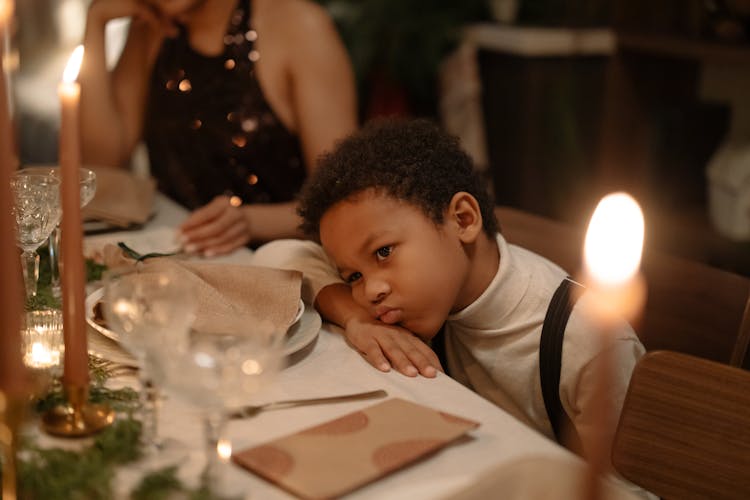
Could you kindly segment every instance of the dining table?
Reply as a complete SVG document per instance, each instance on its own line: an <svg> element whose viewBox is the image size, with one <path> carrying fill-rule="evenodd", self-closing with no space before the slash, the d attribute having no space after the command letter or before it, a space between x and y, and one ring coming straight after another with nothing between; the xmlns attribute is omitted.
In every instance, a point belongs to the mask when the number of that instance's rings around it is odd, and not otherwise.
<svg viewBox="0 0 750 500"><path fill-rule="evenodd" d="M557 463L581 466L584 462L577 456L521 422L499 407L442 373L433 378L405 376L395 370L381 372L373 367L347 343L340 329L324 321L321 327L287 355L286 364L266 389L252 403L330 396L380 389L387 392L388 397L399 398L474 421L480 424L464 437L417 461L346 494L347 499L425 499L457 497L493 471L530 459L539 458ZM225 432L235 452L320 424L377 403L371 399L263 411L249 418L231 419ZM200 408L166 392L159 411L159 434L164 440L179 442L187 452L179 460L178 477L187 484L197 484L205 464L203 431ZM110 240L124 240L138 243L140 238L152 244L174 245L178 225L190 214L187 210L160 194L155 198L154 217L138 230L85 237L85 245ZM221 481L242 498L267 499L295 498L292 494L239 466L233 464L225 468ZM89 326L88 336L90 353L118 362L127 362L129 355L119 344ZM120 468L116 474L114 488L117 498L126 498L145 473L137 462ZM230 254L205 260L218 262L253 265L253 251L246 247ZM110 381L117 384L137 384L136 378L125 377ZM54 445L66 440L44 435L39 438Z"/></svg>

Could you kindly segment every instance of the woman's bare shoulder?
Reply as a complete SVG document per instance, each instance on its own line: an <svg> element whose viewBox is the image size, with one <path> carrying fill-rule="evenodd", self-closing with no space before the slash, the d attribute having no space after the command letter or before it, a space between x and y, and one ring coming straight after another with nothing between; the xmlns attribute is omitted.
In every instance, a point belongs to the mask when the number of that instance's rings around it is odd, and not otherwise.
<svg viewBox="0 0 750 500"><path fill-rule="evenodd" d="M332 20L326 9L321 5L310 0L263 0L256 3L256 15L262 19L267 28L271 28L287 35L306 36L328 32L334 28Z"/></svg>

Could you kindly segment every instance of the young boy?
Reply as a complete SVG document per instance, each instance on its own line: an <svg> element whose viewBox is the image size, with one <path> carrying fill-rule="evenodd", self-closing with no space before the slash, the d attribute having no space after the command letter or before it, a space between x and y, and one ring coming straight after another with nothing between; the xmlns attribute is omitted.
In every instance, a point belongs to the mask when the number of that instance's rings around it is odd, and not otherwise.
<svg viewBox="0 0 750 500"><path fill-rule="evenodd" d="M300 207L304 230L318 239L344 283L333 274L326 274L319 258L311 276L318 308L325 318L343 327L348 340L375 366L387 371L389 361L405 374L434 376L437 359L426 345L443 329L449 375L549 437L554 438L540 383L540 337L550 301L567 276L565 271L540 256L506 242L497 227L492 202L470 160L455 140L427 121L386 121L367 126L342 142L320 160L319 167L302 193ZM561 371L554 393L559 396L562 408L585 445L592 435L594 421L592 395L601 355L596 328L589 321L592 302L585 292L572 309L562 340ZM614 383L608 390L611 419L605 439L611 441L631 373L644 348L626 322L615 330L611 356ZM308 262L316 261L311 249Z"/></svg>

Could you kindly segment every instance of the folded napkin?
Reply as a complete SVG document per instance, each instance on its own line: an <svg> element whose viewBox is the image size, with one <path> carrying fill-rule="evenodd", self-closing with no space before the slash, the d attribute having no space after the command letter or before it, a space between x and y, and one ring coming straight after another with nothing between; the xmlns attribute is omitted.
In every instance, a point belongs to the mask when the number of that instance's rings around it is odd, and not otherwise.
<svg viewBox="0 0 750 500"><path fill-rule="evenodd" d="M407 465L428 454L434 452L480 424L475 422L397 398L392 398L381 403L253 448L246 449L233 455L233 460L238 464L258 474L303 498L315 499L337 497Z"/></svg>
<svg viewBox="0 0 750 500"><path fill-rule="evenodd" d="M100 220L119 227L127 227L133 224L142 224L147 221L151 214L156 190L155 180L137 177L127 170L108 167L90 167L96 174L97 187L94 199L82 210L82 215L85 220Z"/></svg>
<svg viewBox="0 0 750 500"><path fill-rule="evenodd" d="M156 272L168 272L183 286L191 290L196 302L195 317L192 329L198 332L243 335L249 331L286 332L295 320L300 303L302 275L299 271L242 265L235 265L182 260L171 257L159 257L146 260L137 264L144 279ZM120 249L108 244L103 250L105 265L112 267L127 265L136 265L134 261L125 257Z"/></svg>

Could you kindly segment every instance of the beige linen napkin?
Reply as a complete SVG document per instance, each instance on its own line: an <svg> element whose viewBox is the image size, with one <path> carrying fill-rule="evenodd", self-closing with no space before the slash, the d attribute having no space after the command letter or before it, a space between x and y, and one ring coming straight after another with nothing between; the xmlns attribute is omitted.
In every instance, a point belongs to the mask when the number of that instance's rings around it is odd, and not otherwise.
<svg viewBox="0 0 750 500"><path fill-rule="evenodd" d="M443 447L479 425L475 422L397 398L393 398L383 402L330 421L234 454L233 459L236 463L258 474L303 498L315 499L337 497L407 465Z"/></svg>
<svg viewBox="0 0 750 500"><path fill-rule="evenodd" d="M126 227L132 224L142 224L147 221L151 214L156 190L155 180L137 177L127 170L110 167L90 167L96 173L97 183L95 198L82 210L82 215L85 220L100 220L119 227Z"/></svg>
<svg viewBox="0 0 750 500"><path fill-rule="evenodd" d="M199 332L209 333L246 334L250 325L258 326L265 324L268 330L278 332L286 332L295 319L299 307L301 291L302 272L242 265L236 265L174 260L170 258L154 258L146 261L143 267L144 271L168 269L178 274L179 280L192 290L196 299L195 319L192 329Z"/></svg>
<svg viewBox="0 0 750 500"><path fill-rule="evenodd" d="M302 275L299 271L242 265L235 265L182 260L172 257L159 257L146 260L137 264L144 277L151 273L164 271L172 274L179 283L191 290L196 302L195 317L192 329L202 333L246 334L253 325L253 331L261 330L268 332L286 332L295 320L300 304ZM136 265L133 260L125 257L121 249L112 245L106 245L103 250L104 263L109 267Z"/></svg>

